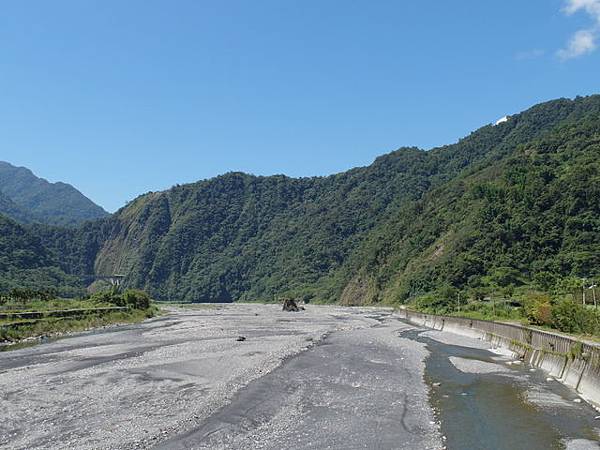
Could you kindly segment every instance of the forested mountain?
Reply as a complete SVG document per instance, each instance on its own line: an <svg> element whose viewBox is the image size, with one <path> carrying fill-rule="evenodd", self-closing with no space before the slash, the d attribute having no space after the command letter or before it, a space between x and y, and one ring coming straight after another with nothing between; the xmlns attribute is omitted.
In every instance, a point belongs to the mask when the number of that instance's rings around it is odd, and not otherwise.
<svg viewBox="0 0 600 450"><path fill-rule="evenodd" d="M13 288L55 289L63 295L70 295L81 294L84 287L77 276L67 275L60 267L57 255L47 246L36 232L0 214L0 292L5 292Z"/></svg>
<svg viewBox="0 0 600 450"><path fill-rule="evenodd" d="M22 223L30 223L32 219L31 215L26 211L21 208L17 205L7 196L0 191L0 214L10 217Z"/></svg>
<svg viewBox="0 0 600 450"><path fill-rule="evenodd" d="M283 176L260 177L236 173L141 196L112 216L71 229L34 225L25 230L39 238L62 272L78 275L122 273L127 285L146 289L160 299L202 301L265 300L277 295L292 295L314 300L352 302L403 301L446 285L469 290L495 283L526 283L546 288L568 275L589 276L600 275L600 177L600 95L572 100L558 100L538 105L496 126L487 125L455 144L428 151L405 147L379 158L369 166L326 177L293 179Z"/></svg>
<svg viewBox="0 0 600 450"><path fill-rule="evenodd" d="M525 115L511 119L516 130L523 125L516 124L532 114L543 120L558 111L561 119L546 132L491 155L485 162L474 165L447 183L431 190L419 200L408 204L393 218L374 230L357 253L349 271L355 276L345 293L352 295L352 284L363 283L373 287L363 298L403 301L421 293L430 292L443 285L476 289L490 284L496 287L528 283L541 290L549 290L567 276L587 278L600 276L600 98L596 96L571 102L552 102L532 109Z"/></svg>
<svg viewBox="0 0 600 450"><path fill-rule="evenodd" d="M34 175L30 170L22 167L16 167L6 162L0 161L0 193L11 201L17 209L3 208L0 197L0 212L22 222L37 222L56 225L76 225L88 220L98 219L106 216L107 212L93 202L72 186L61 182L51 183Z"/></svg>

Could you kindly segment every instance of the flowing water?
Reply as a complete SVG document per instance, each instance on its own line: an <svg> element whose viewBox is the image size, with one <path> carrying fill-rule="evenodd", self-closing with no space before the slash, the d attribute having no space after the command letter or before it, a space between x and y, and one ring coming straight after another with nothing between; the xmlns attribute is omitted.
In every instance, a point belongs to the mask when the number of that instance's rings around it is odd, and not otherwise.
<svg viewBox="0 0 600 450"><path fill-rule="evenodd" d="M490 351L442 343L417 331L409 331L401 335L427 345L430 355L426 361L426 379L431 387L431 401L434 407L449 449L480 449L491 450L585 448L598 448L598 432L600 421L594 418L600 414L585 402L578 403L576 392L554 381L547 381L546 374L525 364L507 365L506 358L499 357ZM452 361L461 361L460 371Z"/></svg>

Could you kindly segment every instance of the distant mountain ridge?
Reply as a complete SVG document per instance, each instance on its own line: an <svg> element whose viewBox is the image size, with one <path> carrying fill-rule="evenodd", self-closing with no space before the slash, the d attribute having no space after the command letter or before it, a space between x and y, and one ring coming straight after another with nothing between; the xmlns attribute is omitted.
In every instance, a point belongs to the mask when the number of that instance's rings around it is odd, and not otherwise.
<svg viewBox="0 0 600 450"><path fill-rule="evenodd" d="M0 290L25 284L45 286L51 280L65 291L84 288L91 275L124 274L126 286L146 289L158 300L203 301L271 300L278 295L349 304L408 301L447 288L465 290L477 296L489 289L528 285L534 289L550 289L569 277L600 278L600 95L550 101L533 107L495 125L486 125L456 143L427 151L405 147L377 158L371 165L328 176L296 179L280 175L267 177L233 173L140 196L112 215L71 228L40 225L23 226L6 221L5 256L0 246Z"/></svg>
<svg viewBox="0 0 600 450"><path fill-rule="evenodd" d="M22 223L38 222L53 225L73 226L88 220L100 219L109 215L104 209L97 205L71 185L61 182L51 183L44 179L34 175L32 171L23 167L17 167L7 162L0 161L0 212Z"/></svg>

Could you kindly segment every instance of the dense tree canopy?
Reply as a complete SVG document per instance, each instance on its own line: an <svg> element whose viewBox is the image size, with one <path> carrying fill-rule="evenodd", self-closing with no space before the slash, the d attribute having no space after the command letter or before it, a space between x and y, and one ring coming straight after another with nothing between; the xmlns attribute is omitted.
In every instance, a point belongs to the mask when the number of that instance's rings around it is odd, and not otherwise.
<svg viewBox="0 0 600 450"><path fill-rule="evenodd" d="M82 293L84 287L77 276L67 275L61 268L58 262L58 257L46 246L38 235L25 227L3 216L0 216L0 292L7 292L15 288L43 289L54 288L63 295L74 295Z"/></svg>

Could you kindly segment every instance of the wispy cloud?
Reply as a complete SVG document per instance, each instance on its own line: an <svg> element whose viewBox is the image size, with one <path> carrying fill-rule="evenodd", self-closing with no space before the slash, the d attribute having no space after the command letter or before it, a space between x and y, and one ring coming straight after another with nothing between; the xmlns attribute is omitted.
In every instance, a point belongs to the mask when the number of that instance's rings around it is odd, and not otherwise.
<svg viewBox="0 0 600 450"><path fill-rule="evenodd" d="M566 60L582 56L592 52L598 47L597 43L600 32L600 0L566 0L563 12L568 15L572 15L579 12L584 12L591 18L593 22L590 28L579 30L571 37L565 48L559 50L557 54L560 59Z"/></svg>
<svg viewBox="0 0 600 450"><path fill-rule="evenodd" d="M600 0L566 0L566 4L563 10L566 14L571 15L575 13L580 11L584 11L590 15L598 23L600 23Z"/></svg>
<svg viewBox="0 0 600 450"><path fill-rule="evenodd" d="M560 49L557 54L563 60L571 59L593 52L596 48L597 33L591 30L578 30L571 38L566 48Z"/></svg>
<svg viewBox="0 0 600 450"><path fill-rule="evenodd" d="M545 55L546 52L542 49L531 49L533 50L528 50L517 52L515 55L515 59L521 61L529 60L533 60L541 57Z"/></svg>

